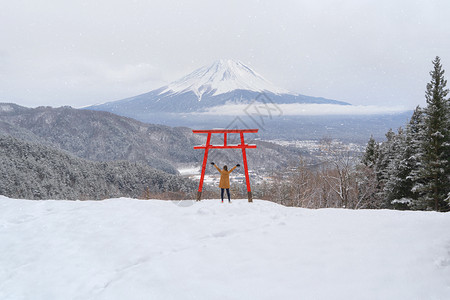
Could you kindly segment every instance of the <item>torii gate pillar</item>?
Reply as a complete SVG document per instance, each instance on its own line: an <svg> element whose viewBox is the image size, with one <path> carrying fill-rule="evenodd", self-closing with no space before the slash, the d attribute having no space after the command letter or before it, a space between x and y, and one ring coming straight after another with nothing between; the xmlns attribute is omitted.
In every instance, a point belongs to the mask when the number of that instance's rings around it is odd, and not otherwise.
<svg viewBox="0 0 450 300"><path fill-rule="evenodd" d="M244 167L248 197L248 202L253 202L248 171L248 167L246 155L246 148L256 148L256 145L245 144L244 137L244 133L257 133L259 129L214 129L212 130L193 130L193 133L200 134L208 134L206 144L199 146L195 146L194 149L205 149L200 180L199 185L197 196L197 201L200 201L201 197L204 178L207 163L208 153L209 149L241 149L242 151ZM241 143L236 145L227 145L227 133L239 133ZM224 145L211 145L211 136L213 133L224 134Z"/></svg>

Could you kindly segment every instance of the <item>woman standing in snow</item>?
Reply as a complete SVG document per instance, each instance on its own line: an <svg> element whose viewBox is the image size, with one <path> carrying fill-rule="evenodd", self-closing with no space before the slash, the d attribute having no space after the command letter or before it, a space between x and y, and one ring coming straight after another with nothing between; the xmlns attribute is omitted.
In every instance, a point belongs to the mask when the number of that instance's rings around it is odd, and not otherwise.
<svg viewBox="0 0 450 300"><path fill-rule="evenodd" d="M230 197L230 190L229 192L230 184L229 175L235 168L240 166L240 164L238 164L230 170L228 172L228 169L226 165L224 166L222 170L218 167L216 166L214 162L211 162L211 164L215 166L216 169L220 172L221 176L219 184L219 186L221 189L221 199L223 204L224 192L225 188L227 193L228 199L228 201L231 202Z"/></svg>

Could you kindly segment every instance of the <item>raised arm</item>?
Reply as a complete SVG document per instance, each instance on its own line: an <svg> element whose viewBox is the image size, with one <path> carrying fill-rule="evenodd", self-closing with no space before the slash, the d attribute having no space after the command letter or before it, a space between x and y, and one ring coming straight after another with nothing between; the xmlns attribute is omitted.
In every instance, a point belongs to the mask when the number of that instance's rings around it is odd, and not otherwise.
<svg viewBox="0 0 450 300"><path fill-rule="evenodd" d="M214 166L221 174L221 169L218 167L216 167L218 166L214 164Z"/></svg>
<svg viewBox="0 0 450 300"><path fill-rule="evenodd" d="M238 167L236 166L233 167L233 168L229 170L229 174L230 173L235 169Z"/></svg>

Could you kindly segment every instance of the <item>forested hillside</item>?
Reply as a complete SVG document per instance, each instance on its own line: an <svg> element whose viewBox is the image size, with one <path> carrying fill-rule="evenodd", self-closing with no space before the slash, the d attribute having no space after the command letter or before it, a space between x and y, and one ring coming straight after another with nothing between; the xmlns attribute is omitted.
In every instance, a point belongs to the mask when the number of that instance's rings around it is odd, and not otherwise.
<svg viewBox="0 0 450 300"><path fill-rule="evenodd" d="M450 101L447 96L450 90L446 87L447 81L444 77L445 72L438 56L433 62L433 69L430 73L432 79L427 85L425 94L427 106L423 108L417 107L410 121L404 129L400 128L396 133L391 130L386 134L386 141L378 145L372 138L369 142L364 158L363 163L371 169L373 175L372 180L377 182L376 196L380 197L386 201L386 207L397 207L427 210L450 211Z"/></svg>
<svg viewBox="0 0 450 300"><path fill-rule="evenodd" d="M171 173L177 173L172 163L190 161L194 160L197 153L183 150L192 148L191 145L196 144L198 139L188 128L173 128L161 125L146 124L127 118L122 117L109 113L75 109L68 107L53 108L47 107L25 108L12 104L2 104L3 109L0 110L0 133L8 134L24 140L48 144L70 152L79 157L97 161L123 160L144 162L153 167Z"/></svg>
<svg viewBox="0 0 450 300"><path fill-rule="evenodd" d="M194 135L189 127L172 127L161 125L143 123L132 119L105 112L75 109L68 107L53 108L49 107L27 108L3 102L0 106L0 133L13 136L23 140L46 144L70 152L79 157L96 161L105 161L122 160L142 162L150 166L173 174L177 173L176 167L180 164L200 164L203 157L203 151L194 150L193 146L206 143L206 135ZM245 142L257 143L258 147L257 151L248 151L248 159L253 169L276 169L288 165L298 158L298 149L289 149L270 143L259 141L251 141L251 135ZM234 163L242 160L240 151L212 151L210 157L221 163ZM230 143L240 143L238 135L236 141L230 136ZM214 137L214 143L220 143L220 138Z"/></svg>
<svg viewBox="0 0 450 300"><path fill-rule="evenodd" d="M155 195L162 197L164 193L172 193L170 197L184 196L195 189L195 185L192 181L154 169L142 163L122 161L94 162L79 158L63 151L39 144L21 141L12 137L0 136L0 194L10 197L32 199L100 199L118 197L146 198Z"/></svg>
<svg viewBox="0 0 450 300"><path fill-rule="evenodd" d="M280 204L313 208L331 207L400 209L450 211L450 106L449 91L440 58L436 57L433 63L433 69L430 73L431 81L427 84L425 95L427 105L422 108L418 106L407 125L395 131L391 129L386 133L384 142L377 142L372 136L369 140L363 158L353 154L345 145L337 143L322 144L318 162L302 159L295 169L282 170L275 175L272 183L264 183L256 189L255 196L265 199L273 199Z"/></svg>

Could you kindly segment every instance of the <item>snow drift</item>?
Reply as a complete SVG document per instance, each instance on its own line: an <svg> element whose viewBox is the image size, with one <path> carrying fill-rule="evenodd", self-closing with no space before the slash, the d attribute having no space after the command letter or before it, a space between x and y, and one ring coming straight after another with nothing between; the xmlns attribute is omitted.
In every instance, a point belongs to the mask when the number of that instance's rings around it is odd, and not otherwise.
<svg viewBox="0 0 450 300"><path fill-rule="evenodd" d="M122 198L102 201L36 201L11 199L0 196L0 299L7 299L446 299L450 298L450 213L408 212L381 210L354 211L341 209L310 210L284 207L267 201L256 201L251 204L239 199L230 204L209 200L200 202L142 201Z"/></svg>

